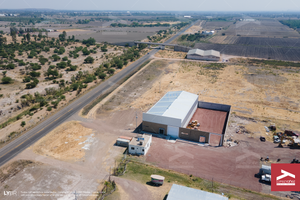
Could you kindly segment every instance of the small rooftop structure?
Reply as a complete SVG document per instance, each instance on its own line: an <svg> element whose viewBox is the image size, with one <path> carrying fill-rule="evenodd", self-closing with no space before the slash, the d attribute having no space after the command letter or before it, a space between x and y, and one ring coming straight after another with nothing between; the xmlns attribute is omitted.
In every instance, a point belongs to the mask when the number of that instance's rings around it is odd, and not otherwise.
<svg viewBox="0 0 300 200"><path fill-rule="evenodd" d="M185 200L183 199L190 200L228 200L228 198L224 196L217 194L212 193L201 190L196 189L183 186L175 184L173 184L169 193L167 197L167 200Z"/></svg>
<svg viewBox="0 0 300 200"><path fill-rule="evenodd" d="M211 50L207 50L195 49L191 49L193 50L188 50L190 51L186 54L189 55L194 55L194 54L202 56L209 56L214 55L212 56L220 57L220 53L219 51Z"/></svg>
<svg viewBox="0 0 300 200"><path fill-rule="evenodd" d="M130 141L129 145L128 150L130 154L145 155L149 149L152 141L152 135L148 134L144 134L141 136L135 137Z"/></svg>

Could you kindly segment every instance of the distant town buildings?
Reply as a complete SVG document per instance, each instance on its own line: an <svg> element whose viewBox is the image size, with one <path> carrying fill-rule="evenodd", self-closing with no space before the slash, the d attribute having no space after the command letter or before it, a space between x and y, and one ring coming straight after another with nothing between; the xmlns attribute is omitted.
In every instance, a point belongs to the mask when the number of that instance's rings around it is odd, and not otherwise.
<svg viewBox="0 0 300 200"><path fill-rule="evenodd" d="M184 16L184 18L193 18L190 16Z"/></svg>
<svg viewBox="0 0 300 200"><path fill-rule="evenodd" d="M2 13L1 15L0 13L0 17L9 16L18 16L20 14L8 14Z"/></svg>

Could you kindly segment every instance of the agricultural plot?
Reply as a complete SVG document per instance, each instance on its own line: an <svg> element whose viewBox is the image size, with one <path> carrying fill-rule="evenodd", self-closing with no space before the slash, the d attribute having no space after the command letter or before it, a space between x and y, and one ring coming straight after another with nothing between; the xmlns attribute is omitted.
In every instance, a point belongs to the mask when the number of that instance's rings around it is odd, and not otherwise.
<svg viewBox="0 0 300 200"><path fill-rule="evenodd" d="M227 35L231 35L252 36L273 37L300 37L299 33L296 31L280 23L279 21L275 20L259 20L252 22L244 21L240 21L235 24L230 25L228 29L223 32Z"/></svg>
<svg viewBox="0 0 300 200"><path fill-rule="evenodd" d="M223 28L229 26L233 24L233 22L221 21L208 21L203 25L203 29L208 30L214 30L219 28Z"/></svg>
<svg viewBox="0 0 300 200"><path fill-rule="evenodd" d="M247 45L246 46L263 46L282 47L298 47L300 40L299 38L273 38L253 37L248 37L230 36L218 36L214 37L209 40L211 43L224 44Z"/></svg>
<svg viewBox="0 0 300 200"><path fill-rule="evenodd" d="M130 28L126 27L124 28L102 28L94 29L98 31L83 33L83 34L79 32L78 35L75 35L76 39L83 40L83 39L87 39L90 37L94 38L97 42L106 42L115 44L132 42L136 40L141 40L147 38L147 36L151 36L155 34L157 31L166 29L166 27L162 27L146 28L143 27L139 28Z"/></svg>
<svg viewBox="0 0 300 200"><path fill-rule="evenodd" d="M281 60L294 61L299 61L300 57L300 48L296 47L282 47L262 46L263 47L255 46L236 45L222 44L218 44L200 43L195 44L195 48L206 50L210 50L211 49L218 51L222 54L232 55L246 57L253 57L267 59Z"/></svg>

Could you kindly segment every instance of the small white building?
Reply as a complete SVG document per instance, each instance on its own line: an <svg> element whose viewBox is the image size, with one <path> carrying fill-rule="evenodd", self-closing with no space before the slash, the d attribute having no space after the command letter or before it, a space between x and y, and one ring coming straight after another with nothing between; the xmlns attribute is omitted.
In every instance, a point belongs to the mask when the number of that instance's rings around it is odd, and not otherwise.
<svg viewBox="0 0 300 200"><path fill-rule="evenodd" d="M193 18L190 16L184 16L184 18Z"/></svg>
<svg viewBox="0 0 300 200"><path fill-rule="evenodd" d="M146 155L151 145L152 139L152 135L148 134L144 134L140 137L136 137L131 140L129 144L128 150L130 154L139 155Z"/></svg>
<svg viewBox="0 0 300 200"><path fill-rule="evenodd" d="M211 30L213 31L202 31L202 34L205 35L213 35L215 31Z"/></svg>
<svg viewBox="0 0 300 200"><path fill-rule="evenodd" d="M52 29L46 29L47 32L54 32L54 30Z"/></svg>
<svg viewBox="0 0 300 200"><path fill-rule="evenodd" d="M219 61L220 59L220 53L219 51L211 50L191 49L193 50L189 50L187 54L187 59L201 60L214 61Z"/></svg>

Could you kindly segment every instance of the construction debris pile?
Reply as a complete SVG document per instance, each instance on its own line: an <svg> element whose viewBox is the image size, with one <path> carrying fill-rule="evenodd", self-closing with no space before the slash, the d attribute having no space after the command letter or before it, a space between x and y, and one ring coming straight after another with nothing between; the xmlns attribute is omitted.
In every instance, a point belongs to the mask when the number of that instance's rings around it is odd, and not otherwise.
<svg viewBox="0 0 300 200"><path fill-rule="evenodd" d="M195 121L190 122L187 127L187 128L197 130L201 130L199 129L200 125L200 122L199 124L197 120L193 120Z"/></svg>

